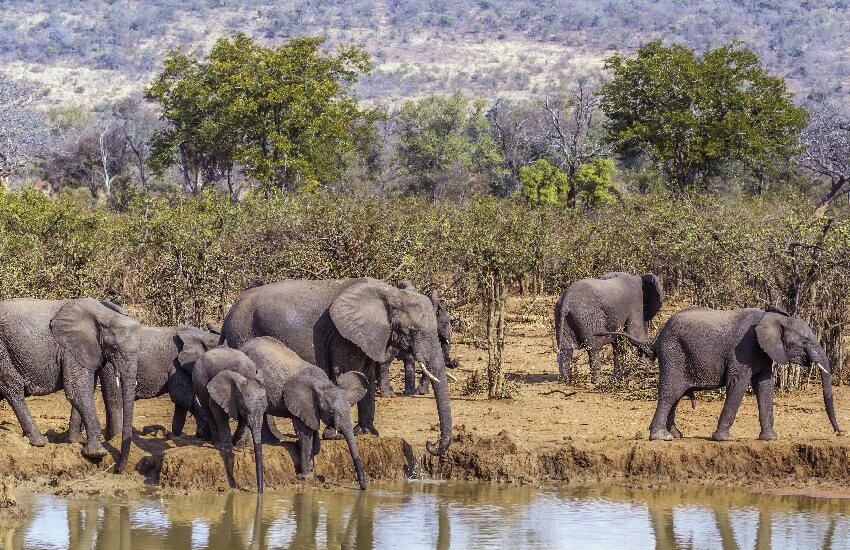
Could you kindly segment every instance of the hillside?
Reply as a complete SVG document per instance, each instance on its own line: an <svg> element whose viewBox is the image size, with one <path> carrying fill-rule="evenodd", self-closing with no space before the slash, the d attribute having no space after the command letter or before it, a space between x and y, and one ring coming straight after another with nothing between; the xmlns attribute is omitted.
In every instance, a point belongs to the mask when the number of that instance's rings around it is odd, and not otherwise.
<svg viewBox="0 0 850 550"><path fill-rule="evenodd" d="M757 51L770 71L787 79L799 97L812 94L843 95L850 87L850 44L845 37L850 24L850 2L817 0L799 3L791 0L736 1L732 0L614 0L592 4L578 0L481 0L473 3L456 0L295 0L285 3L262 0L154 0L140 1L0 0L0 61L8 73L43 83L50 102L88 104L114 99L140 88L160 66L164 52L174 48L204 51L217 38L240 30L270 44L302 35L327 35L330 43L354 43L365 47L373 56L375 71L359 85L363 99L393 102L405 97L461 89L487 98L497 95L522 96L545 93L578 76L599 74L603 59L615 51L631 52L647 41L683 42L697 49L711 48L738 38Z"/></svg>

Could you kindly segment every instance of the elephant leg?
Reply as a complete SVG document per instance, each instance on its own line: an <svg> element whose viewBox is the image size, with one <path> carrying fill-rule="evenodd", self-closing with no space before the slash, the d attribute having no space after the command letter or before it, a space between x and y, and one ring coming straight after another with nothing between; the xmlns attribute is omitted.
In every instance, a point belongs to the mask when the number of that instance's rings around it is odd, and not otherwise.
<svg viewBox="0 0 850 550"><path fill-rule="evenodd" d="M175 404L172 420L171 432L174 436L178 436L182 435L186 420L189 411L185 408L179 405Z"/></svg>
<svg viewBox="0 0 850 550"><path fill-rule="evenodd" d="M599 379L599 375L601 368L601 362L599 350L595 343L589 342L587 344L587 351L590 365L591 375L591 381L593 384L597 384Z"/></svg>
<svg viewBox="0 0 850 550"><path fill-rule="evenodd" d="M235 450L240 450L244 449L250 438L250 435L246 429L247 425L246 421L240 417L237 422L237 427L232 439L232 443Z"/></svg>
<svg viewBox="0 0 850 550"><path fill-rule="evenodd" d="M752 381L758 405L759 415L759 419L761 430L759 437L760 440L774 440L778 439L778 435L774 430L774 423L773 404L774 390L772 369L766 369L754 375Z"/></svg>
<svg viewBox="0 0 850 550"><path fill-rule="evenodd" d="M93 391L95 373L82 368L75 368L71 365L66 364L63 372L65 393L68 399L81 415L86 432L86 442L81 453L88 458L101 458L108 453L100 441L101 427L95 411Z"/></svg>
<svg viewBox="0 0 850 550"><path fill-rule="evenodd" d="M109 440L122 433L123 405L123 400L115 369L111 364L108 364L99 371L99 377L102 396L106 413L106 427L104 431L104 439Z"/></svg>
<svg viewBox="0 0 850 550"><path fill-rule="evenodd" d="M667 430L671 434L674 439L680 439L684 437L682 433L675 424L675 416L678 405L681 400L681 396L671 408L668 414L666 425Z"/></svg>
<svg viewBox="0 0 850 550"><path fill-rule="evenodd" d="M191 409L189 409L195 419L196 425L196 430L195 437L204 440L212 441L212 430L211 430L209 417L196 398L193 398Z"/></svg>
<svg viewBox="0 0 850 550"><path fill-rule="evenodd" d="M404 395L408 396L417 394L416 381L415 362L410 354L399 354L404 364L405 374L405 384Z"/></svg>
<svg viewBox="0 0 850 550"><path fill-rule="evenodd" d="M574 348L573 344L565 339L563 339L559 348L557 359L559 371L559 380L565 383L572 383L572 363Z"/></svg>
<svg viewBox="0 0 850 550"><path fill-rule="evenodd" d="M612 351L614 369L613 372L615 378L619 380L623 378L624 374L624 348L619 338L615 338L612 343Z"/></svg>
<svg viewBox="0 0 850 550"><path fill-rule="evenodd" d="M261 438L263 444L279 444L281 441L277 435L277 428L274 420L272 416L268 414L265 414L263 424Z"/></svg>
<svg viewBox="0 0 850 550"><path fill-rule="evenodd" d="M358 412L358 423L353 432L358 435L363 434L380 435L374 425L375 406L376 398L376 386L374 374L376 363L371 361L366 367L366 376L368 383L366 396L357 404Z"/></svg>
<svg viewBox="0 0 850 550"><path fill-rule="evenodd" d="M419 395L426 395L430 394L431 381L424 373L421 377L420 383L417 389L416 393Z"/></svg>
<svg viewBox="0 0 850 550"><path fill-rule="evenodd" d="M175 407L172 418L171 432L175 437L182 435L185 425L187 414L191 411L196 418L196 422L199 426L199 416L196 412L200 407L195 408L196 404L191 378L180 370L170 377L168 384L168 393L171 400ZM203 412L199 414L203 417Z"/></svg>
<svg viewBox="0 0 850 550"><path fill-rule="evenodd" d="M70 416L68 430L66 436L68 443L76 443L80 444L84 442L84 439L82 433L82 420L79 412L72 405Z"/></svg>
<svg viewBox="0 0 850 550"><path fill-rule="evenodd" d="M650 440L664 440L669 441L676 437L676 432L681 437L681 433L675 427L675 408L688 387L680 382L671 381L663 377L659 378L658 391L658 400L656 410L650 425ZM675 429L675 432L670 429Z"/></svg>
<svg viewBox="0 0 850 550"><path fill-rule="evenodd" d="M27 437L31 445L38 447L44 446L47 443L45 438L38 429L24 399L23 384L20 391L9 390L5 387L0 389L12 408L22 428L24 436Z"/></svg>
<svg viewBox="0 0 850 550"><path fill-rule="evenodd" d="M739 374L733 374L729 376L726 388L726 397L722 411L719 419L717 428L711 438L717 441L730 441L734 439L730 433L730 429L744 396L749 383L749 377Z"/></svg>
<svg viewBox="0 0 850 550"><path fill-rule="evenodd" d="M216 405L212 404L207 409L209 413L207 417L209 420L209 424L212 434L212 439L214 447L221 451L228 452L232 450L232 441L229 423L229 417L221 408Z"/></svg>
<svg viewBox="0 0 850 550"><path fill-rule="evenodd" d="M293 418L293 425L298 440L299 458L297 477L302 480L314 476L313 457L314 455L313 450L319 438L317 432L311 429L297 418Z"/></svg>
<svg viewBox="0 0 850 550"><path fill-rule="evenodd" d="M387 361L380 364L378 371L379 380L381 396L386 398L397 397L391 386L390 379L390 365L391 361Z"/></svg>

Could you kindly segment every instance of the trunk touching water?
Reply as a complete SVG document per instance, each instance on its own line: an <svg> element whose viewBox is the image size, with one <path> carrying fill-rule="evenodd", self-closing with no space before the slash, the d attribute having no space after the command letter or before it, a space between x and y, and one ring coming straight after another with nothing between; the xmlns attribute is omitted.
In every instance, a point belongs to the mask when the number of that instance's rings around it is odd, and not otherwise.
<svg viewBox="0 0 850 550"><path fill-rule="evenodd" d="M262 439L262 423L263 415L259 414L259 422L253 422L251 432L254 448L255 461L257 485L257 493L262 495L264 487L264 469L263 462Z"/></svg>
<svg viewBox="0 0 850 550"><path fill-rule="evenodd" d="M366 487L365 475L363 470L362 461L357 448L354 433L349 421L347 426L346 426L340 430L347 443L356 473L360 489L365 491Z"/></svg>

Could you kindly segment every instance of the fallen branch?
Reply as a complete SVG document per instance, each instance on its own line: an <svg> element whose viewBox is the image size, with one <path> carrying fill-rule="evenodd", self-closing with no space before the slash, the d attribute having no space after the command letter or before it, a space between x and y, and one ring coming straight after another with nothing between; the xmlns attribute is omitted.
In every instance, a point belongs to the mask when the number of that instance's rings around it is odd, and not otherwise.
<svg viewBox="0 0 850 550"><path fill-rule="evenodd" d="M555 389L550 391L541 393L539 394L545 396L550 395L556 393L562 393L564 397L565 398L570 397L579 393L575 391L569 392L559 389Z"/></svg>

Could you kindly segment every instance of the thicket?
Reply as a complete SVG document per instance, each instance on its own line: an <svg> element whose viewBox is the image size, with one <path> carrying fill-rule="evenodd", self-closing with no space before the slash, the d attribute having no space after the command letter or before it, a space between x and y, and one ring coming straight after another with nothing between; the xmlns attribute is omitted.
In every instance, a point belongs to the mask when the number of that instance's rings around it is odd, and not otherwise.
<svg viewBox="0 0 850 550"><path fill-rule="evenodd" d="M842 336L850 319L850 219L844 214L811 218L812 204L796 197L731 201L713 196L629 196L589 212L524 204L513 200L484 196L462 204L445 202L430 203L420 198L394 199L315 192L267 197L254 194L233 205L225 194L209 191L195 197L134 195L120 212L79 202L71 197L49 199L32 189L0 193L0 300L17 297L62 298L85 295L111 299L125 305L145 323L162 324L219 322L239 293L253 282L295 278L375 277L390 282L408 278L421 289L440 288L456 318L464 317L463 334L489 350L492 396L504 391L500 359L507 323L503 307L508 296L521 291L558 294L574 281L614 270L660 274L669 301L723 308L775 304L809 321L829 352L838 383L850 382Z"/></svg>

